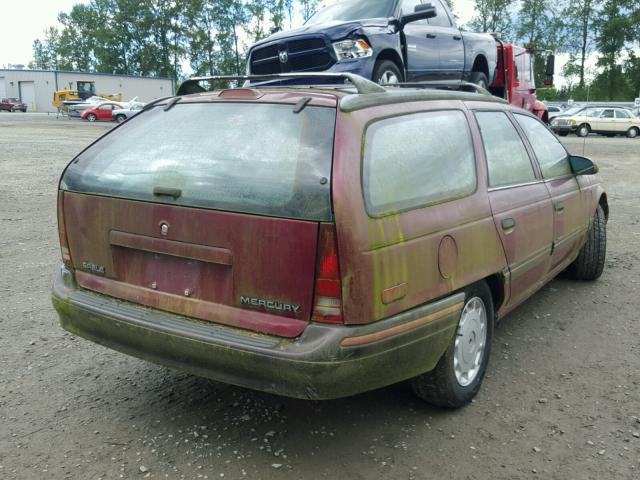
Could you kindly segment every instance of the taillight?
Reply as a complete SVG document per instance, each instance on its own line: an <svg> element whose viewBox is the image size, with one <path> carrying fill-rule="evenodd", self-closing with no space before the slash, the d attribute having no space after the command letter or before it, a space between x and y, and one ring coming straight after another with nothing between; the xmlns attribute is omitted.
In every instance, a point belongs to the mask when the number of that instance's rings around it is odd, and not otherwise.
<svg viewBox="0 0 640 480"><path fill-rule="evenodd" d="M58 193L57 209L58 229L62 260L65 265L71 267L72 263L71 253L69 249L64 220L63 209L63 197L64 193L61 189Z"/></svg>
<svg viewBox="0 0 640 480"><path fill-rule="evenodd" d="M318 247L318 253L316 269L315 292L312 316L312 321L327 323L343 323L341 281L335 228L334 224L320 224Z"/></svg>

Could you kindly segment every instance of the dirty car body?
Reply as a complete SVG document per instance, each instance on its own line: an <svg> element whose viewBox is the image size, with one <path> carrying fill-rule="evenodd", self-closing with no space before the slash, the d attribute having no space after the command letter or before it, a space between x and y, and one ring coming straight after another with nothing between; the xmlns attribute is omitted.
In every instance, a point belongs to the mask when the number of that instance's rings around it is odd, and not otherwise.
<svg viewBox="0 0 640 480"><path fill-rule="evenodd" d="M382 89L375 93L358 93L350 87L291 87L238 88L161 100L105 135L73 160L62 175L58 197L59 231L64 264L54 282L53 301L64 329L116 350L228 383L294 397L320 399L342 397L429 374L451 356L473 354L467 369L455 373L463 388L468 379L475 395L490 346L472 343L480 327L488 328L575 260L585 242L598 204L606 207L606 198L594 170L575 173L563 148L554 174L545 179L521 122L534 122L555 138L537 119L490 96L455 92ZM497 173L498 183L491 184L480 123L490 130L497 118L521 146L526 182ZM424 141L442 145L424 160ZM458 407L471 399L470 395L445 405ZM489 151L505 156L495 143ZM467 351L457 342L470 339Z"/></svg>

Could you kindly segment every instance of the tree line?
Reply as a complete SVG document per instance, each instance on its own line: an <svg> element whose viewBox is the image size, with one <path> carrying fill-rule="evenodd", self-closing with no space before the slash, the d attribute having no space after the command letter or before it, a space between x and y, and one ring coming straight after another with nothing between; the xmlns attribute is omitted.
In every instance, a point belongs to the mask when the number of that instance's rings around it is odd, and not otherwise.
<svg viewBox="0 0 640 480"><path fill-rule="evenodd" d="M32 68L90 71L105 73L162 76L183 79L183 65L188 64L195 75L242 74L245 70L246 51L250 45L276 31L290 28L296 21L308 19L320 5L320 0L93 0L86 4L78 4L58 16L59 26L47 28L43 38L34 41ZM531 46L542 51L535 58L535 76L537 85L543 85L545 50L569 54L569 60L562 72L570 84L560 91L540 92L549 97L563 96L577 99L628 99L640 95L640 4L635 0L475 0L475 16L466 29L499 33L504 40ZM595 71L588 72L588 60L592 54L598 55Z"/></svg>

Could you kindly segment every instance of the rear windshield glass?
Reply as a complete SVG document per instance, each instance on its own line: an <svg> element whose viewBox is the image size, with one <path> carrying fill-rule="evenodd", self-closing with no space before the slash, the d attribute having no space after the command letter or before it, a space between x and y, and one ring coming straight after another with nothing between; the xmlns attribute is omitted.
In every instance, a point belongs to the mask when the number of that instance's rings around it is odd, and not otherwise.
<svg viewBox="0 0 640 480"><path fill-rule="evenodd" d="M165 112L161 106L143 112L90 147L71 163L63 177L61 187L68 190L180 205L312 220L331 220L330 184L335 108L307 107L297 114L293 113L294 106L280 104L198 103L178 105Z"/></svg>

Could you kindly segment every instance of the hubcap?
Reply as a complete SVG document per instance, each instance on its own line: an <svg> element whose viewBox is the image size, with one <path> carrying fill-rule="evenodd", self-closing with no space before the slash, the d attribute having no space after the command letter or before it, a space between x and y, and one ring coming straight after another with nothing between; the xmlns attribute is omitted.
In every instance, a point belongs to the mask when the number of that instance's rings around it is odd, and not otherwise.
<svg viewBox="0 0 640 480"><path fill-rule="evenodd" d="M484 356L486 344L487 330L487 320L486 309L483 301L478 297L474 297L468 301L463 309L456 336L454 347L454 369L457 382L464 387L472 383L477 376L481 366Z"/></svg>
<svg viewBox="0 0 640 480"><path fill-rule="evenodd" d="M393 71L387 70L382 73L379 79L379 83L382 84L395 84L399 83L399 79Z"/></svg>
<svg viewBox="0 0 640 480"><path fill-rule="evenodd" d="M629 137L633 138L637 136L637 130L633 129L632 128L629 132Z"/></svg>

